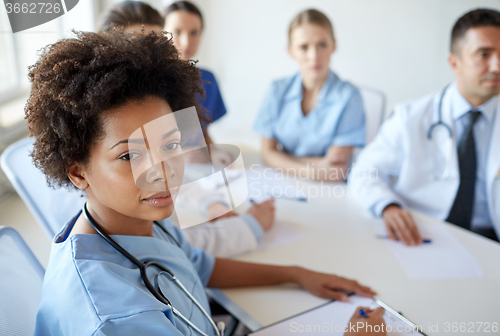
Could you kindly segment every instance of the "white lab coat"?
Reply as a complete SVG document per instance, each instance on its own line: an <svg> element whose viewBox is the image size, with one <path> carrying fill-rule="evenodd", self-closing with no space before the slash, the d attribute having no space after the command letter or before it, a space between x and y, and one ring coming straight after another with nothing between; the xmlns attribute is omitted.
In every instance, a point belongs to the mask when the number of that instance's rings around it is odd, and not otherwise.
<svg viewBox="0 0 500 336"><path fill-rule="evenodd" d="M427 138L427 133L430 126L438 120L438 107L441 91L395 107L394 113L382 126L374 140L360 153L349 178L349 186L355 190L359 200L366 208L373 211L374 204L383 199L392 198L404 206L414 209L441 220L446 219L453 204L460 182L456 141L441 127L434 133L432 146ZM487 160L486 177L488 205L491 220L497 234L500 235L500 110L497 106L497 114L494 122ZM454 124L451 115L451 90L447 90L443 98L442 113L442 121L454 130ZM436 180L436 167L443 166L447 150L450 154L449 177L444 180Z"/></svg>
<svg viewBox="0 0 500 336"><path fill-rule="evenodd" d="M215 257L228 258L251 252L257 248L258 244L257 238L243 219L242 216L233 216L233 217L218 219L213 222L209 222L181 230L193 248L199 248L204 250Z"/></svg>

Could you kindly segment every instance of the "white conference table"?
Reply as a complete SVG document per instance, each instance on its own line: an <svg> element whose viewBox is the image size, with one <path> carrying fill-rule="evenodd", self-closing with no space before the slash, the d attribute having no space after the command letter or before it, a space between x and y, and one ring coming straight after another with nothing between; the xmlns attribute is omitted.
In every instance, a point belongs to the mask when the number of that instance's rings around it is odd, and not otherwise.
<svg viewBox="0 0 500 336"><path fill-rule="evenodd" d="M500 244L450 224L413 212L417 225L444 225L476 258L484 272L483 278L420 280L413 280L409 278L384 241L376 238L376 226L379 221L361 207L347 192L347 186L342 183L324 184L324 195L315 197L311 194L307 203L276 199L276 217L305 234L305 239L286 245L241 256L236 260L281 265L296 265L317 271L332 273L354 279L376 290L379 298L417 324L422 326L428 335L445 335L445 323L475 323L477 328L480 322L500 323ZM211 296L253 331L327 302L291 285L257 287L241 289L211 290ZM257 162L255 154L245 154L245 163ZM299 181L297 186L319 186L318 182ZM440 328L438 333L428 332L429 324ZM337 191L336 195L328 196L326 189ZM499 334L490 331L489 335Z"/></svg>

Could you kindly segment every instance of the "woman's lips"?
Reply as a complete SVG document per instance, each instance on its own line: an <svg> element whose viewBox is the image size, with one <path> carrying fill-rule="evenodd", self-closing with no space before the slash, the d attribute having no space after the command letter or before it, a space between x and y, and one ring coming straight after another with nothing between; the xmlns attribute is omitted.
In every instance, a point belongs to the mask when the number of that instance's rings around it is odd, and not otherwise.
<svg viewBox="0 0 500 336"><path fill-rule="evenodd" d="M170 192L165 191L163 192L156 193L142 200L143 201L148 203L154 206L162 207L167 206L173 203L173 201L172 196Z"/></svg>

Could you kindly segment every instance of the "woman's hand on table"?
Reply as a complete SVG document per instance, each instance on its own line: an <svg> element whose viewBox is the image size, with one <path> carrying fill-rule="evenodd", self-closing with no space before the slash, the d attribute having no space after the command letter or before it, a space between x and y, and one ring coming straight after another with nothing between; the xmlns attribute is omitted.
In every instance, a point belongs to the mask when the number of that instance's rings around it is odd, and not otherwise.
<svg viewBox="0 0 500 336"><path fill-rule="evenodd" d="M297 283L303 287L306 290L312 294L322 298L337 300L345 302L349 300L346 292L353 292L362 296L371 297L377 294L374 291L368 287L361 285L357 281L330 274L326 274L307 270L303 268L299 268L297 272Z"/></svg>
<svg viewBox="0 0 500 336"><path fill-rule="evenodd" d="M266 201L259 204L253 204L251 208L248 210L248 214L251 214L259 223L264 231L268 231L273 225L275 221L275 213L274 198Z"/></svg>

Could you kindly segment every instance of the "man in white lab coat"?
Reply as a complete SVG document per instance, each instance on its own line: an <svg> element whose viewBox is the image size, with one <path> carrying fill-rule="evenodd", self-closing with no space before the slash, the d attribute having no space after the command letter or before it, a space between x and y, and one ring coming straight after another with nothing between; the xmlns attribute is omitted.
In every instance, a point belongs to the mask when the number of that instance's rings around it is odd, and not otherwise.
<svg viewBox="0 0 500 336"><path fill-rule="evenodd" d="M467 13L458 20L452 30L450 55L448 60L457 80L441 91L395 107L394 113L382 126L375 139L362 151L351 173L349 183L353 187L362 188L360 200L375 216L383 217L390 237L410 245L422 244L422 238L408 208L420 211L438 219L444 220L498 241L500 234L500 118L498 94L500 90L500 11L479 9Z"/></svg>

